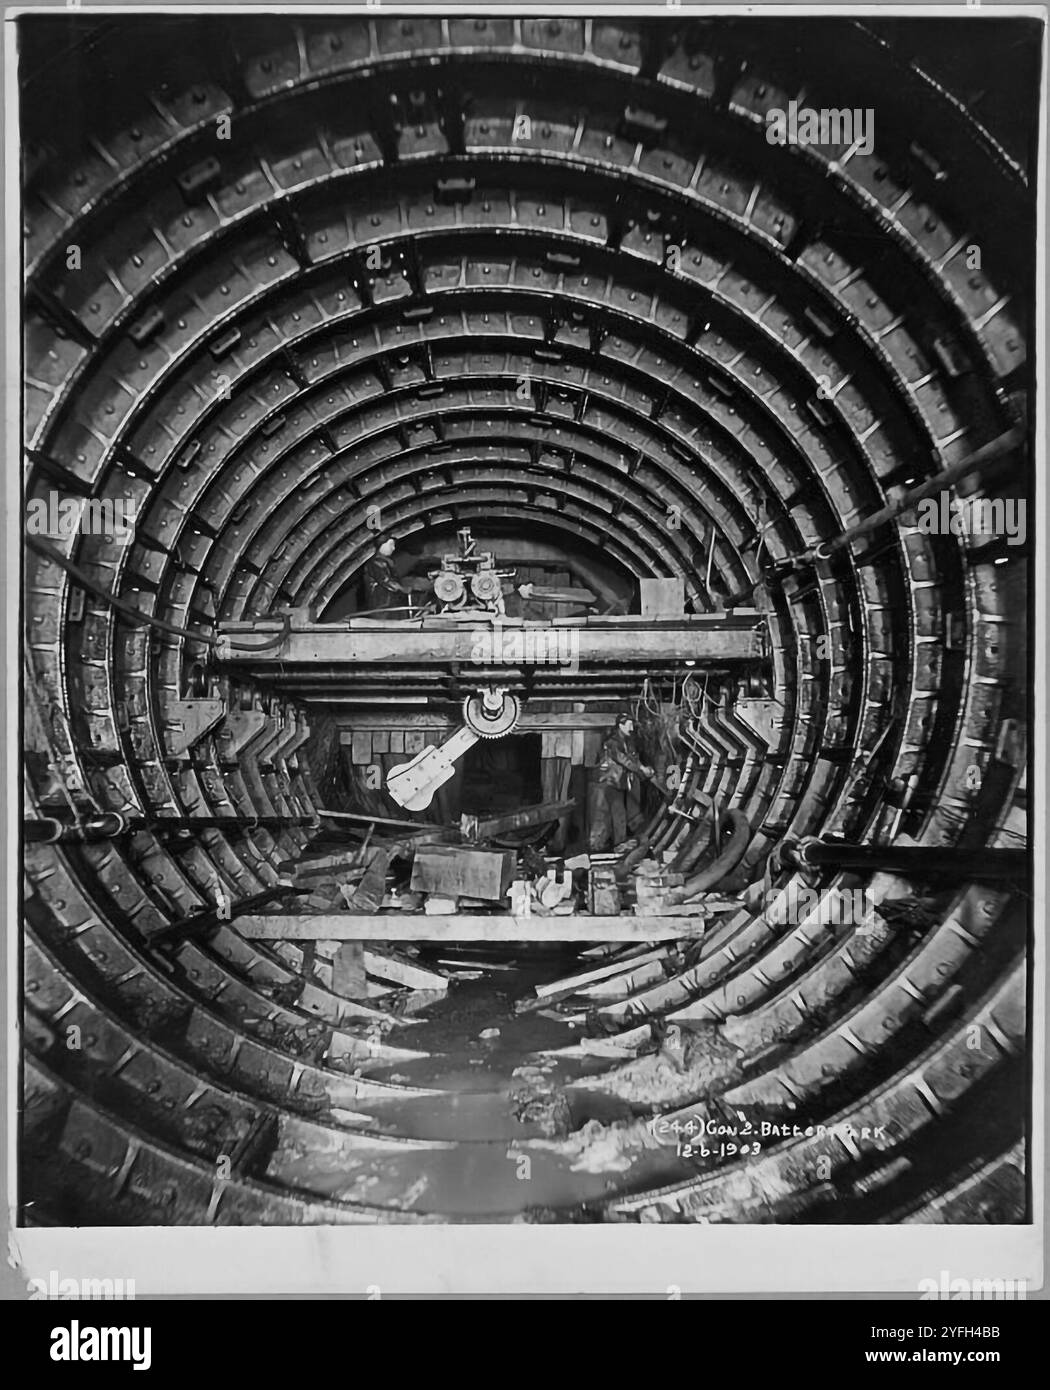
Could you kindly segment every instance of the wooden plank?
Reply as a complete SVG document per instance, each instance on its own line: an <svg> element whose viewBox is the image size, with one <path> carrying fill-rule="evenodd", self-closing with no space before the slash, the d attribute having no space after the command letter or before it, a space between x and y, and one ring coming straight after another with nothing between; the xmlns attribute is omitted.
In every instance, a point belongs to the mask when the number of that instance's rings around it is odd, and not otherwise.
<svg viewBox="0 0 1050 1390"><path fill-rule="evenodd" d="M477 669L559 664L550 654L550 629L559 626L571 627L575 634L573 657L585 662L623 659L646 665L656 660L715 662L753 661L765 658L762 615L737 611L723 614L680 617L670 623L650 618L616 619L614 624L572 619L522 626L525 643L508 648L515 654L513 663L507 659L507 636L512 624L504 622L492 640L492 661L481 660ZM296 629L266 649L233 646L221 631L214 655L222 662L248 663L257 668L292 664L357 666L374 663L425 664L477 663L478 635L473 626L420 629L394 623L370 623L359 625L319 625ZM267 623L257 625L260 639L274 631Z"/></svg>
<svg viewBox="0 0 1050 1390"><path fill-rule="evenodd" d="M446 975L427 969L403 957L379 952L365 947L364 952L364 961L369 974L402 986L443 991L448 989L449 979Z"/></svg>
<svg viewBox="0 0 1050 1390"><path fill-rule="evenodd" d="M346 821L366 827L394 827L410 830L428 831L451 830L456 827L443 825L441 823L392 818L373 815L330 810L318 809L317 814L330 819Z"/></svg>
<svg viewBox="0 0 1050 1390"><path fill-rule="evenodd" d="M356 765L365 765L371 762L372 740L372 734L365 732L354 732L352 739L351 750L352 762Z"/></svg>
<svg viewBox="0 0 1050 1390"><path fill-rule="evenodd" d="M572 754L572 734L570 730L562 729L551 735L551 751L549 756L556 758L570 759Z"/></svg>
<svg viewBox="0 0 1050 1390"><path fill-rule="evenodd" d="M341 875L346 875L363 868L363 862L361 854L361 845L349 850L309 860L300 861L295 867L297 884L313 878L334 878Z"/></svg>
<svg viewBox="0 0 1050 1390"><path fill-rule="evenodd" d="M375 851L371 857L364 875L358 885L352 901L352 907L361 912L375 913L381 904L385 893L386 876L392 855L389 849L384 848Z"/></svg>
<svg viewBox="0 0 1050 1390"><path fill-rule="evenodd" d="M447 733L459 726L458 722L439 712L406 710L397 714L373 713L341 714L336 718L344 743L353 732L388 732L392 738L412 729L427 729ZM615 720L615 712L574 710L548 711L541 710L533 711L525 709L521 715L517 727L520 732L551 732L566 728L600 731L611 729ZM403 745L398 747L391 743L390 752L403 751Z"/></svg>
<svg viewBox="0 0 1050 1390"><path fill-rule="evenodd" d="M464 837L475 842L490 837L517 831L550 822L570 813L576 806L575 800L570 799L562 801L554 801L526 807L520 811L500 816L479 819L464 817Z"/></svg>
<svg viewBox="0 0 1050 1390"><path fill-rule="evenodd" d="M364 959L364 949L360 941L340 942L333 964L333 989L342 996L351 998L365 996L367 991L366 969Z"/></svg>
<svg viewBox="0 0 1050 1390"><path fill-rule="evenodd" d="M381 914L338 913L306 915L245 915L237 920L237 932L252 940L299 940L322 939L386 941L482 941L491 942L558 941L595 943L602 941L662 941L703 936L704 919L685 917L590 916L583 914L543 917L515 917L508 914L474 915L458 913L441 917L401 913Z"/></svg>
<svg viewBox="0 0 1050 1390"><path fill-rule="evenodd" d="M649 963L665 956L665 948L652 951L632 952L612 963L536 986L534 992L536 996L540 998L568 991L574 991L586 985L596 983L612 977L628 973L642 964Z"/></svg>

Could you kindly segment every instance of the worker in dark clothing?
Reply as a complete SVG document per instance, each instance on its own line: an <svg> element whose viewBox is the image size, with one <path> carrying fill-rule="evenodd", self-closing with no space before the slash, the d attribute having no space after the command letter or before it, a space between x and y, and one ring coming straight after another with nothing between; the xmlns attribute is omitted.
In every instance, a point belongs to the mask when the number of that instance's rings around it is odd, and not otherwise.
<svg viewBox="0 0 1050 1390"><path fill-rule="evenodd" d="M363 573L366 610L396 608L405 606L410 589L399 577L393 558L396 543L388 538L381 542L375 555L366 562Z"/></svg>
<svg viewBox="0 0 1050 1390"><path fill-rule="evenodd" d="M615 728L604 741L597 768L589 838L589 849L598 854L611 844L616 849L627 839L628 823L627 797L633 790L633 780L637 774L647 777L653 776L653 769L641 762L634 739L635 721L628 715L621 715L617 719Z"/></svg>

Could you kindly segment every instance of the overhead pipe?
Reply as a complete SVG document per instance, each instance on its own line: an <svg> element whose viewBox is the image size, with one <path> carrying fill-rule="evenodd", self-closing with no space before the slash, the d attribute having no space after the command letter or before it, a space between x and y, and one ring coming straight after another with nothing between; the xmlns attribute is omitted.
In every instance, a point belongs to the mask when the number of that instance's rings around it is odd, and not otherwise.
<svg viewBox="0 0 1050 1390"><path fill-rule="evenodd" d="M952 877L962 881L1007 881L1026 877L1032 862L1028 849L983 847L973 848L915 845L877 845L853 843L824 838L808 837L795 842L785 842L781 852L784 860L802 869L824 868L891 872L917 878Z"/></svg>
<svg viewBox="0 0 1050 1390"><path fill-rule="evenodd" d="M116 838L124 834L149 831L155 834L179 833L189 835L198 830L213 829L230 831L279 830L295 827L316 828L319 824L317 817L301 816L289 817L281 816L241 817L202 816L149 818L138 816L131 817L119 812L113 811L69 823L57 817L26 818L23 822L23 838L28 843L90 843Z"/></svg>
<svg viewBox="0 0 1050 1390"><path fill-rule="evenodd" d="M129 825L128 818L117 812L109 812L101 815L87 817L77 822L67 823L57 817L45 817L27 818L23 819L23 838L28 843L46 843L67 842L83 843L100 841L112 838L125 832Z"/></svg>
<svg viewBox="0 0 1050 1390"><path fill-rule="evenodd" d="M988 443L904 494L876 512L828 540L823 541L798 555L776 562L776 570L790 571L805 565L828 559L833 554L913 508L924 499L953 486L965 477L1019 447L1024 442L1025 430L1016 425ZM746 588L726 597L725 604L726 609L750 602L756 588L765 582L765 577L760 577Z"/></svg>
<svg viewBox="0 0 1050 1390"><path fill-rule="evenodd" d="M1019 447L1025 436L1025 431L1016 425L988 443L904 494L869 517L858 522L830 540L821 542L803 555L802 561L822 560L912 508L920 501L952 486L976 470Z"/></svg>

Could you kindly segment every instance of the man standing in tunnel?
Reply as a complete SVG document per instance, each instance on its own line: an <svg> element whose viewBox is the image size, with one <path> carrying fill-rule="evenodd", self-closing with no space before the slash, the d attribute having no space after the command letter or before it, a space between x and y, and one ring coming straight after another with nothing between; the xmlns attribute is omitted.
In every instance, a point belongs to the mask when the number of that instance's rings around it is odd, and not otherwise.
<svg viewBox="0 0 1050 1390"><path fill-rule="evenodd" d="M617 719L615 727L604 741L599 759L592 808L589 841L590 852L598 853L604 851L610 842L615 849L626 840L628 829L628 796L638 785L632 781L638 773L651 778L654 769L641 762L634 739L635 725L631 716L622 713Z"/></svg>
<svg viewBox="0 0 1050 1390"><path fill-rule="evenodd" d="M395 543L390 537L380 542L376 553L365 564L363 574L366 611L403 607L410 592L409 588L399 577L393 558Z"/></svg>

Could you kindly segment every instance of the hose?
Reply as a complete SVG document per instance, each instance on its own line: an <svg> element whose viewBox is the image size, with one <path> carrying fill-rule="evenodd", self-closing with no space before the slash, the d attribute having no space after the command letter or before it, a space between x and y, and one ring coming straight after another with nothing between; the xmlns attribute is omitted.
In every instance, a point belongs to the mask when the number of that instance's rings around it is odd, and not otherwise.
<svg viewBox="0 0 1050 1390"><path fill-rule="evenodd" d="M729 838L722 852L708 865L689 879L682 887L671 890L667 897L668 905L679 905L693 898L698 894L718 885L736 866L742 858L751 840L751 827L748 817L738 810L730 810L725 814L724 821L728 826Z"/></svg>
<svg viewBox="0 0 1050 1390"><path fill-rule="evenodd" d="M26 535L25 542L28 547L67 572L76 582L78 586L93 594L132 622L174 635L213 646L217 644L218 638L155 618L121 599L91 579L80 567L35 536Z"/></svg>

